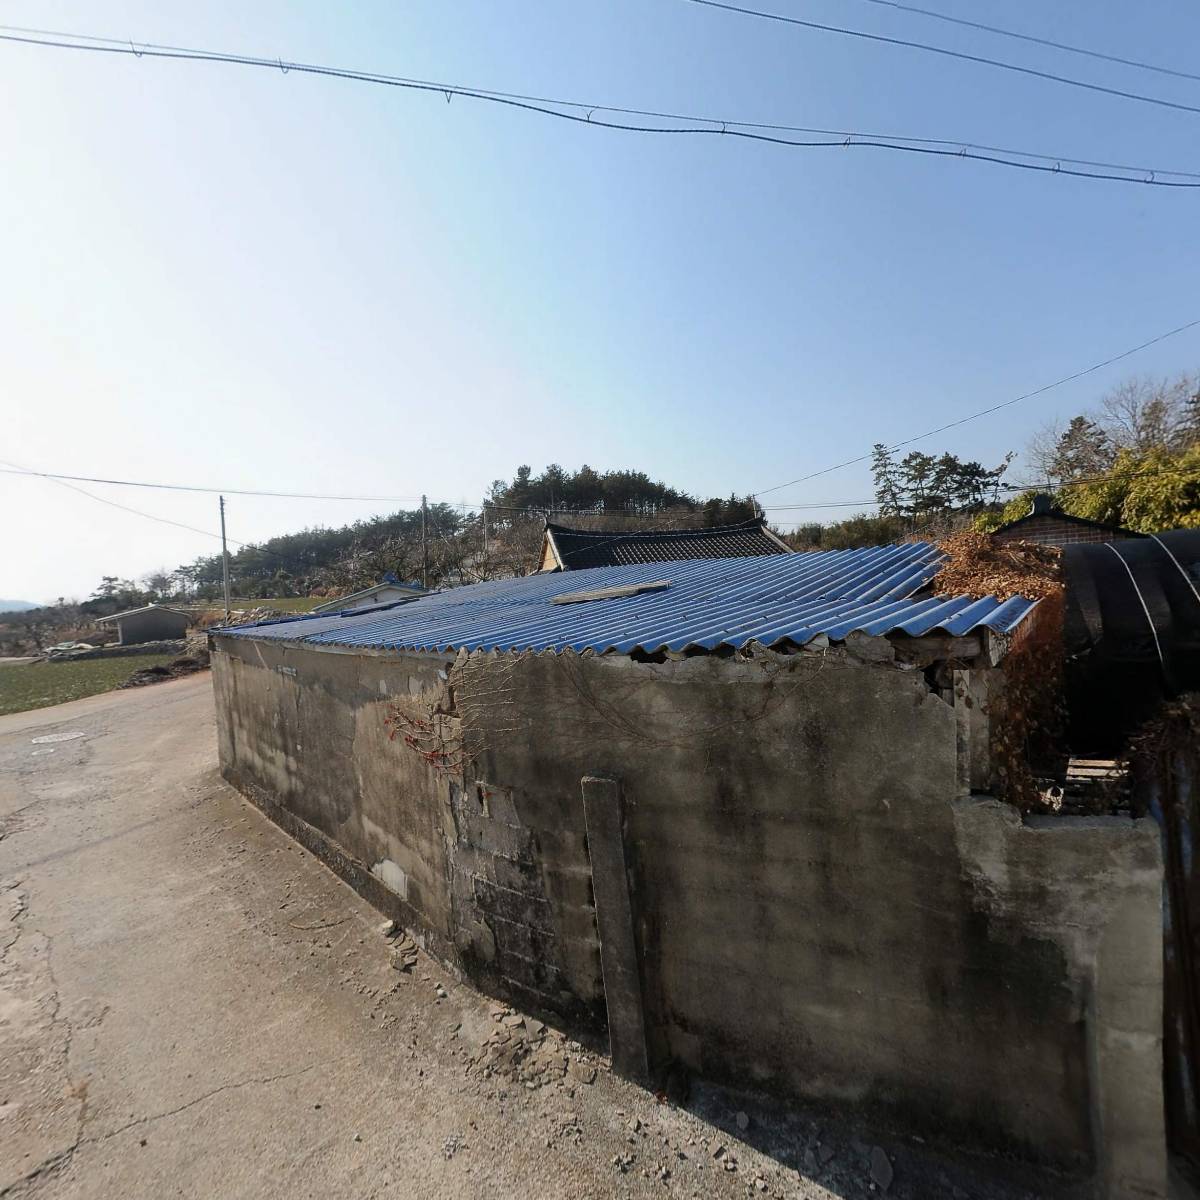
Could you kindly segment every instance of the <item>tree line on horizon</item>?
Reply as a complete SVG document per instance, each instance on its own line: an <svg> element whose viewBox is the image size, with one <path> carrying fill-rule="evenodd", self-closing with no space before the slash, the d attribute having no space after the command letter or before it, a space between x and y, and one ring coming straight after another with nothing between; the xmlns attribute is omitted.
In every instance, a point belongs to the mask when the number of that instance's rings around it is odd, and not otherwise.
<svg viewBox="0 0 1200 1200"><path fill-rule="evenodd" d="M994 467L946 453L911 451L900 458L881 442L871 452L876 509L831 522L803 524L780 534L795 550L838 549L887 544L913 535L935 540L966 526L987 530L1026 514L1034 492L1050 492L1066 513L1142 532L1181 527L1200 528L1200 373L1167 380L1131 379L1104 396L1096 406L1036 433L1023 458L1037 476L1024 487L1006 483L1015 455L1007 449ZM763 514L753 496L697 497L633 469L598 471L585 464L573 472L553 463L537 474L522 464L510 480L495 479L479 509L464 512L449 504L430 504L425 513L426 544L422 550L421 510L404 510L336 527L309 528L242 547L230 554L232 594L242 600L342 594L368 586L390 573L402 581L428 580L430 587L451 586L526 573L536 568L546 518L592 529L711 527L736 523ZM4 626L44 626L51 615L59 625L73 617L82 622L150 602L218 602L222 595L222 561L219 553L133 580L106 575L89 599L0 615Z"/></svg>

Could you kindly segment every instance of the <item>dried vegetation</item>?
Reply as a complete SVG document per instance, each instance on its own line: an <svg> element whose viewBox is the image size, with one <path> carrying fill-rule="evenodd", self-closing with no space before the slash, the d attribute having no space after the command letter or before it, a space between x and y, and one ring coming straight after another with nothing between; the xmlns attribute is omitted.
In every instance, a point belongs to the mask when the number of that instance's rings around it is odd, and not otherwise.
<svg viewBox="0 0 1200 1200"><path fill-rule="evenodd" d="M1029 542L996 542L989 534L963 530L939 543L948 560L933 583L937 594L1004 599L1021 596L1041 602L1017 630L1004 661L1003 689L993 696L989 713L994 774L992 786L997 795L1025 811L1044 811L1050 807L1036 777L1062 754L1061 740L1065 724L1062 629L1064 588L1061 575L1061 550Z"/></svg>
<svg viewBox="0 0 1200 1200"><path fill-rule="evenodd" d="M1017 596L1038 600L1062 595L1061 552L1058 548L1026 542L997 542L990 535L971 530L965 530L949 536L938 545L947 556L947 560L932 586L937 594L978 597L993 596L1001 600Z"/></svg>

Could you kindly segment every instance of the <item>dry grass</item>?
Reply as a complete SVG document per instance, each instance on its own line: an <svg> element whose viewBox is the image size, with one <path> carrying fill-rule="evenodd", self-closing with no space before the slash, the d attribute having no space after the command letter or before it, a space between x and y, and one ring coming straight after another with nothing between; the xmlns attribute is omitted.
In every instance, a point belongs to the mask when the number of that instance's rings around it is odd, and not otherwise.
<svg viewBox="0 0 1200 1200"><path fill-rule="evenodd" d="M997 542L988 534L966 529L949 536L938 545L948 558L932 585L937 594L980 598L990 595L1002 600L1017 596L1039 599L1062 595L1061 553L1057 548L1025 542Z"/></svg>

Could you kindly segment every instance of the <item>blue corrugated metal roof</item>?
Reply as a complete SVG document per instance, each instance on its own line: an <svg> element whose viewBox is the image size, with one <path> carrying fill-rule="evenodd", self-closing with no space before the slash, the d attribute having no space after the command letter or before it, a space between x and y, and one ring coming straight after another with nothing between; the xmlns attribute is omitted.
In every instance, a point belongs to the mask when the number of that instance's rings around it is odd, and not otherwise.
<svg viewBox="0 0 1200 1200"><path fill-rule="evenodd" d="M803 645L822 633L837 641L851 632L923 634L937 630L959 636L984 626L999 632L1010 632L1033 608L1036 601L933 597L915 598L939 571L943 555L926 542L852 550L606 567L493 581L435 593L395 605L302 617L214 631L233 636L336 646L423 651L492 650L654 651L746 646L752 640L766 646ZM670 587L656 591L572 604L553 604L554 597L594 589L635 585L669 579Z"/></svg>

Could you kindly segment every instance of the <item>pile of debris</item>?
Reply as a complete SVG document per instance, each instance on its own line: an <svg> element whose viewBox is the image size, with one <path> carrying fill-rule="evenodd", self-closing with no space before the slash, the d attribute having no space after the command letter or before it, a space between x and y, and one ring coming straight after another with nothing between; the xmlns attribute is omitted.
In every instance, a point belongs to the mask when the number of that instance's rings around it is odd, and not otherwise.
<svg viewBox="0 0 1200 1200"><path fill-rule="evenodd" d="M530 1092L560 1082L569 1085L594 1083L597 1072L596 1065L582 1050L540 1021L516 1012L504 1005L496 1004L490 1009L494 1027L483 1040L478 1053L468 1061L467 1072L486 1079L497 1077L524 1085Z"/></svg>
<svg viewBox="0 0 1200 1200"><path fill-rule="evenodd" d="M287 613L281 610L272 608L268 606L260 606L249 609L235 610L231 611L229 625L245 625L278 618L282 616L296 616L296 613Z"/></svg>
<svg viewBox="0 0 1200 1200"><path fill-rule="evenodd" d="M195 623L200 630L206 630L213 627L246 625L268 620L273 620L281 617L302 615L262 605L247 609L231 609L228 623L225 619L224 611L220 609L209 609L198 616Z"/></svg>
<svg viewBox="0 0 1200 1200"><path fill-rule="evenodd" d="M1024 542L998 542L986 533L967 530L950 535L938 544L947 558L932 585L937 594L976 597L993 596L1001 601L1019 595L1033 600L1062 595L1061 551L1056 547Z"/></svg>
<svg viewBox="0 0 1200 1200"><path fill-rule="evenodd" d="M418 946L412 938L393 922L388 924L390 930L387 936L393 941L390 954L393 967L405 973L411 972L418 960Z"/></svg>
<svg viewBox="0 0 1200 1200"><path fill-rule="evenodd" d="M466 1074L483 1079L495 1079L521 1084L530 1092L555 1083L571 1089L578 1084L591 1085L597 1077L597 1059L578 1044L535 1018L518 1013L509 1006L496 1002L489 1007L493 1024L480 1041L476 1053L466 1057ZM390 958L393 969L410 975L419 962L420 949L416 941L394 920L382 924L380 931L390 944ZM438 1002L447 998L448 993L440 982L433 985Z"/></svg>
<svg viewBox="0 0 1200 1200"><path fill-rule="evenodd" d="M184 654L188 657L195 659L206 666L210 664L210 653L207 634L202 631L193 631L187 638Z"/></svg>
<svg viewBox="0 0 1200 1200"><path fill-rule="evenodd" d="M91 643L80 641L69 641L46 647L43 653L48 660L58 660L77 657L82 654L90 654L96 650L97 646Z"/></svg>
<svg viewBox="0 0 1200 1200"><path fill-rule="evenodd" d="M190 675L207 668L208 662L185 654L166 665L157 665L137 670L125 681L118 685L119 690L140 687Z"/></svg>

